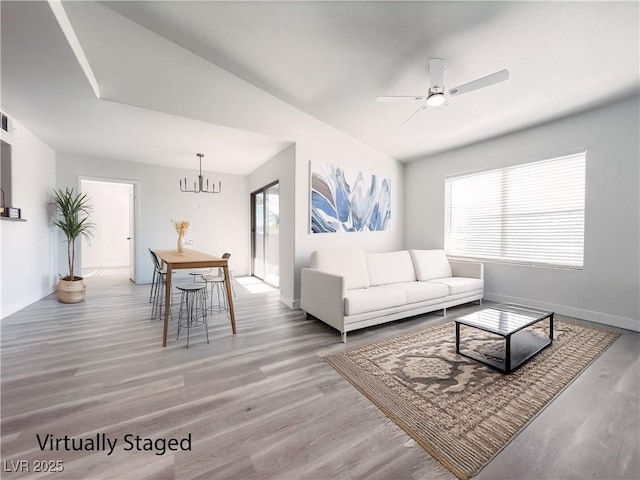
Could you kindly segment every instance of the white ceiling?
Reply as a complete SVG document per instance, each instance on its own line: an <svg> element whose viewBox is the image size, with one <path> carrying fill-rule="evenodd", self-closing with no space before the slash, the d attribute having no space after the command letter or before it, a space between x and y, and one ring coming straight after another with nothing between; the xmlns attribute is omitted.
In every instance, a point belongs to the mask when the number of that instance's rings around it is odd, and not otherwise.
<svg viewBox="0 0 640 480"><path fill-rule="evenodd" d="M205 153L203 169L246 175L299 137L300 129L311 129L321 121L398 160L406 161L512 131L638 93L639 83L639 2L305 2L222 2L212 1L100 2L66 1L62 3L99 84L101 99L96 98L46 2L2 2L1 107L56 150L78 154L197 168L196 151ZM445 83L447 89L505 68L512 74L507 82L456 97L457 104L426 110L401 125L418 106L411 103L376 103L378 95L425 95L428 87L427 61L433 56L448 59Z"/></svg>

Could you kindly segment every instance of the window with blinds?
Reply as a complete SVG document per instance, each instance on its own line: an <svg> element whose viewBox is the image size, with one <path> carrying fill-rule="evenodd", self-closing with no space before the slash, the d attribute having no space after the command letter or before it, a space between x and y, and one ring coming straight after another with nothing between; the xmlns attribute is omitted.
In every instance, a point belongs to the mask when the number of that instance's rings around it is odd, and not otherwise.
<svg viewBox="0 0 640 480"><path fill-rule="evenodd" d="M585 202L585 174L586 152L501 169L445 178L445 251L449 256L538 265L578 268L583 267Z"/></svg>

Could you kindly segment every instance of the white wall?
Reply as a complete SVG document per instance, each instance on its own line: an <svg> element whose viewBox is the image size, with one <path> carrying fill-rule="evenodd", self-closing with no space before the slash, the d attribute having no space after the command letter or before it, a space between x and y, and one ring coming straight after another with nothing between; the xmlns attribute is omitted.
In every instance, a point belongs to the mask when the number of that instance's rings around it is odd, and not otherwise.
<svg viewBox="0 0 640 480"><path fill-rule="evenodd" d="M179 179L186 177L189 181L197 177L197 170L165 167L140 163L98 158L89 158L60 154L57 163L57 183L58 187L71 186L78 187L78 177L95 177L137 181L139 188L136 204L138 215L136 242L136 283L149 283L152 277L152 266L148 248L176 248L177 235L170 220L188 220L190 224L185 240L193 240L193 244L185 247L217 255L227 251L231 253L230 267L236 275L243 275L250 271L250 211L247 177L204 171L203 175L211 180L222 180L222 194L196 194L179 192ZM66 258L61 258L61 268Z"/></svg>
<svg viewBox="0 0 640 480"><path fill-rule="evenodd" d="M552 309L560 313L634 330L640 330L640 191L639 97L634 98L499 138L411 163L406 167L405 226L407 248L444 248L444 177L448 175L518 164L548 158L587 147L585 245L584 269L580 270L529 267L492 263L485 263L486 299L500 301L513 301Z"/></svg>
<svg viewBox="0 0 640 480"><path fill-rule="evenodd" d="M0 310L0 319L7 316L51 293L54 289L57 279L55 264L54 231L50 224L49 204L50 194L55 185L56 156L54 151L34 136L18 122L14 121L14 130L10 138L6 136L12 146L12 206L22 209L22 216L27 222L0 221Z"/></svg>
<svg viewBox="0 0 640 480"><path fill-rule="evenodd" d="M389 251L401 249L403 245L403 194L404 168L401 163L318 121L313 118L313 129L301 129L296 132L294 145L289 146L249 176L249 190L253 191L276 180L280 182L280 300L291 308L298 308L300 295L300 269L309 265L310 255L315 250L325 248L358 248L370 252ZM392 216L390 229L382 232L347 232L315 234L310 233L310 161L331 163L340 167L356 169L390 179L392 198Z"/></svg>
<svg viewBox="0 0 640 480"><path fill-rule="evenodd" d="M129 242L126 238L130 236L129 213L129 197L133 192L133 185L92 181L82 181L81 192L86 195L92 208L91 219L95 226L93 235L89 240L82 236L82 268L129 266Z"/></svg>
<svg viewBox="0 0 640 480"><path fill-rule="evenodd" d="M309 265L310 255L315 250L325 248L359 248L369 252L390 251L403 248L404 198L403 194L404 172L403 164L377 151L340 131L308 115L302 115L295 129L287 131L288 136L295 144L282 151L263 167L250 174L251 192L277 179L281 181L280 222L281 247L280 252L280 289L281 301L292 308L299 308L301 268ZM390 229L382 232L347 232L315 234L310 233L310 161L330 163L348 169L355 169L390 179L392 199L392 216Z"/></svg>

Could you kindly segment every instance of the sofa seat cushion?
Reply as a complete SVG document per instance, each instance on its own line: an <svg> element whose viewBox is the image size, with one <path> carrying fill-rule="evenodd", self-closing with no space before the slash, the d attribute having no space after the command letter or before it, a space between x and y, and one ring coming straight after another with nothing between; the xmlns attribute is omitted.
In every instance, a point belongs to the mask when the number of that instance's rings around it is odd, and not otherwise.
<svg viewBox="0 0 640 480"><path fill-rule="evenodd" d="M347 290L365 288L369 287L369 276L364 252L362 250L350 249L325 249L316 251L311 254L311 267L330 273L341 276L345 278L345 287Z"/></svg>
<svg viewBox="0 0 640 480"><path fill-rule="evenodd" d="M416 303L441 298L449 295L449 289L448 285L442 283L428 282L406 282L380 286L379 289L394 290L398 290L404 292L407 300L407 304Z"/></svg>
<svg viewBox="0 0 640 480"><path fill-rule="evenodd" d="M447 278L452 276L452 270L448 260L443 250L410 250L409 252L413 262L418 281L426 281L441 278Z"/></svg>
<svg viewBox="0 0 640 480"><path fill-rule="evenodd" d="M346 294L344 307L346 316L354 315L374 311L405 305L407 301L405 293L401 290L385 289L378 287L374 287L366 289L347 290Z"/></svg>
<svg viewBox="0 0 640 480"><path fill-rule="evenodd" d="M417 280L412 260L409 252L405 250L393 252L366 254L366 261L369 274L369 278L371 286L413 281Z"/></svg>
<svg viewBox="0 0 640 480"><path fill-rule="evenodd" d="M469 292L483 289L484 284L482 279L463 277L449 277L447 278L442 278L431 280L424 283L439 283L448 286L449 294L455 294Z"/></svg>

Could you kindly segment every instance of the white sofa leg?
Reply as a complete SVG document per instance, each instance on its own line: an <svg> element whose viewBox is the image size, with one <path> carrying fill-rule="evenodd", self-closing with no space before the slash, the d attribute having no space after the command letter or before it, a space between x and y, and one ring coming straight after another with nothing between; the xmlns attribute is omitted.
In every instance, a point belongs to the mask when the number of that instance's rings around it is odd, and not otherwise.
<svg viewBox="0 0 640 480"><path fill-rule="evenodd" d="M446 317L446 308L447 307L443 308L443 317Z"/></svg>
<svg viewBox="0 0 640 480"><path fill-rule="evenodd" d="M345 343L346 345L347 336L347 332L341 332L341 339L342 343Z"/></svg>
<svg viewBox="0 0 640 480"><path fill-rule="evenodd" d="M480 299L478 301L479 303L477 304L482 305L482 301L484 300Z"/></svg>

